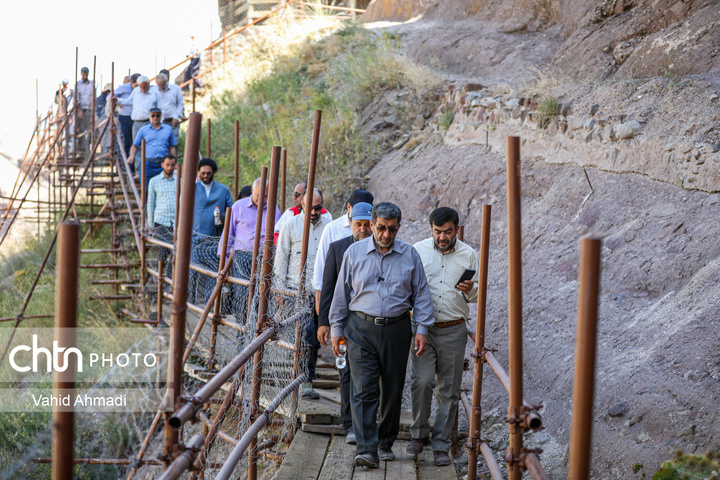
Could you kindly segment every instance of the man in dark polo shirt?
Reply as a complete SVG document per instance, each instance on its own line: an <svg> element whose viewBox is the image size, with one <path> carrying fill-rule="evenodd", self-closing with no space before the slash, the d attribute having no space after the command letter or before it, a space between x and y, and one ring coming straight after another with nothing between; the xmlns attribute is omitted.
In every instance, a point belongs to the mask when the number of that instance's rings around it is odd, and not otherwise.
<svg viewBox="0 0 720 480"><path fill-rule="evenodd" d="M344 255L330 310L329 320L334 354L338 356L341 339L346 341L352 381L351 409L357 444L355 465L377 468L380 461L391 461L395 459L392 446L398 435L401 410L402 393L410 345L414 344L415 355L421 356L426 348L428 327L434 324L434 314L429 288L420 256L410 244L395 239L401 222L401 211L395 204L384 202L373 207L371 224L373 235L350 246ZM417 332L412 342L412 330L409 312L412 308ZM379 419L376 423L379 408Z"/></svg>

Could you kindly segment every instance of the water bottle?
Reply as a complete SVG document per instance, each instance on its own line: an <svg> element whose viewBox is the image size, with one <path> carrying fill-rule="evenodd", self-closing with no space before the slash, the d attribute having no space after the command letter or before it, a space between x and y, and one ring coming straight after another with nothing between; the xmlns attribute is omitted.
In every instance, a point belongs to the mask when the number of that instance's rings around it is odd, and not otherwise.
<svg viewBox="0 0 720 480"><path fill-rule="evenodd" d="M220 216L220 211L219 206L215 206L214 213L214 222L216 226L220 226L222 224Z"/></svg>
<svg viewBox="0 0 720 480"><path fill-rule="evenodd" d="M346 354L346 347L345 342L344 340L340 340L339 348L340 354L340 355L336 357L336 366L338 369L342 369L346 367L347 363Z"/></svg>

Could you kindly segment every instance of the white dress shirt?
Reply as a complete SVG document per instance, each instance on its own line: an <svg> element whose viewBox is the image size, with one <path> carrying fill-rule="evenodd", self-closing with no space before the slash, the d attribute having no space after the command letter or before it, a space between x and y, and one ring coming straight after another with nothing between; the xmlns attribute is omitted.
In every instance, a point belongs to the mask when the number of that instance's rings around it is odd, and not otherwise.
<svg viewBox="0 0 720 480"><path fill-rule="evenodd" d="M329 223L322 235L317 249L317 253L315 257L314 270L312 285L315 290L322 291L322 281L327 253L330 243L348 236L352 234L349 217L346 211L341 216Z"/></svg>
<svg viewBox="0 0 720 480"><path fill-rule="evenodd" d="M467 320L469 316L468 302L473 303L477 301L477 283L473 286L472 290L466 295L455 287L462 274L466 268L477 270L472 280L476 282L478 277L478 255L471 247L458 239L453 249L444 253L436 249L432 236L413 245L420 255L430 288L436 322L445 322L463 319Z"/></svg>
<svg viewBox="0 0 720 480"><path fill-rule="evenodd" d="M279 287L297 289L299 285L300 268L304 221L304 211L293 217L286 223L279 235L274 262L274 275ZM306 263L307 267L306 287L310 287L313 273L312 267L321 236L331 222L321 215L317 224L310 223L309 239Z"/></svg>

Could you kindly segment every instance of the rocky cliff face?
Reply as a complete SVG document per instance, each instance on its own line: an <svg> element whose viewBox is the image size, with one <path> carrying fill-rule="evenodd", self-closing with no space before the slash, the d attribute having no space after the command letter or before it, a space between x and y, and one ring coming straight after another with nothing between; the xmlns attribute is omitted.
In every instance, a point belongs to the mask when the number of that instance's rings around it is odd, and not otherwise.
<svg viewBox="0 0 720 480"><path fill-rule="evenodd" d="M510 34L547 31L562 41L561 46L554 51L549 63L577 79L638 78L667 74L686 75L700 74L720 69L720 5L717 1L655 0L493 0L489 1L473 0L439 1L373 0L364 16L365 21L388 20L406 20L420 15L425 19L452 22L470 19L476 21L494 24L499 31Z"/></svg>

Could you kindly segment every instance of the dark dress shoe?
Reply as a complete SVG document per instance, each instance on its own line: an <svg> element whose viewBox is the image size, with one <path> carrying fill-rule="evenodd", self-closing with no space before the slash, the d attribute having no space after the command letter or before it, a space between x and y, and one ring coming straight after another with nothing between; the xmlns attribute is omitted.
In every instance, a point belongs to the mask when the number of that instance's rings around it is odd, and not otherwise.
<svg viewBox="0 0 720 480"><path fill-rule="evenodd" d="M429 444L429 440L427 437L422 439L412 439L408 444L406 448L407 453L415 455L422 453L425 446Z"/></svg>
<svg viewBox="0 0 720 480"><path fill-rule="evenodd" d="M446 466L451 464L452 462L451 458L449 456L446 452L438 451L434 451L434 464L437 466Z"/></svg>

